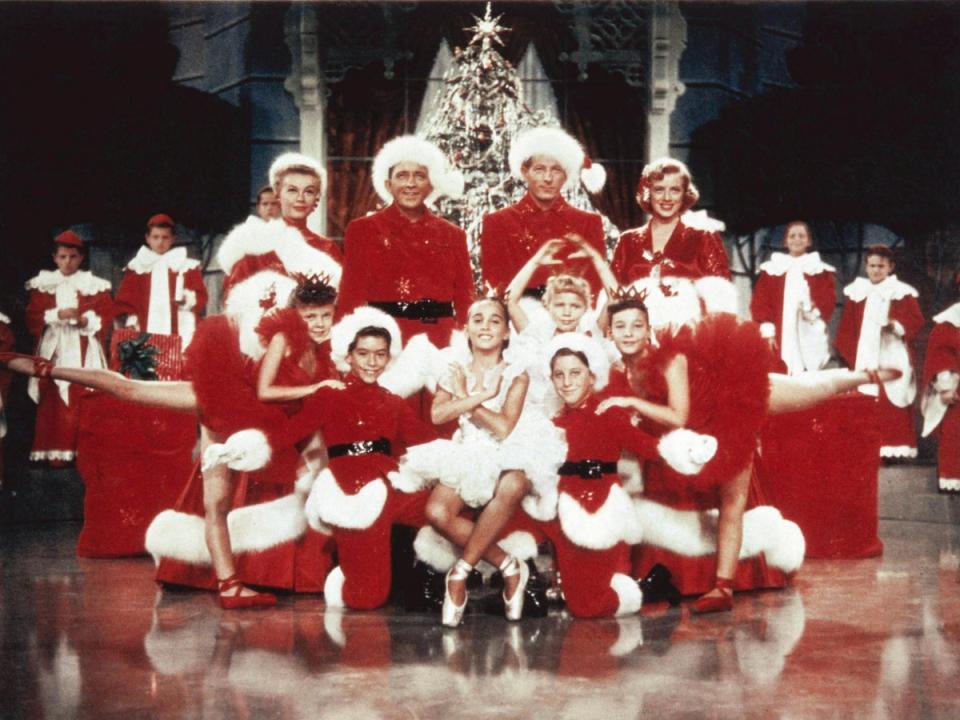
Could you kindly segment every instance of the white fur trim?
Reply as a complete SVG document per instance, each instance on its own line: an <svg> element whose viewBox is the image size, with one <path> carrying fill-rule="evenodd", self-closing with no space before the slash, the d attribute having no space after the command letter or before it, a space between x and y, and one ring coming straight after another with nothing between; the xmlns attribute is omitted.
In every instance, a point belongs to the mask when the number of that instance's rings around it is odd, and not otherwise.
<svg viewBox="0 0 960 720"><path fill-rule="evenodd" d="M309 245L297 229L287 224L281 219L274 219L267 222L249 219L231 230L217 252L217 259L225 274L229 275L235 264L247 255L263 255L273 252L278 256L287 274L326 274L334 287L339 285L342 269L339 263L326 253ZM278 298L278 305L286 304L286 297ZM234 292L241 280L231 288L230 293Z"/></svg>
<svg viewBox="0 0 960 720"><path fill-rule="evenodd" d="M645 530L644 543L689 557L698 557L715 554L718 511L714 509L701 511L693 510L679 510L641 497L634 500L635 508ZM739 559L744 559L763 552L768 564L787 573L794 572L801 566L805 550L805 541L797 524L783 518L778 510L770 506L761 506L744 512L744 534Z"/></svg>
<svg viewBox="0 0 960 720"><path fill-rule="evenodd" d="M654 330L670 326L677 326L694 323L701 318L701 301L694 283L686 278L670 277L660 278L641 278L630 285L633 290L646 292L645 304L647 305L651 325ZM664 294L663 286L669 289L669 294Z"/></svg>
<svg viewBox="0 0 960 720"><path fill-rule="evenodd" d="M874 292L880 292L888 296L890 300L899 300L907 296L918 297L919 295L916 289L909 285L898 280L895 274L892 274L879 283L875 284L865 277L859 277L844 288L843 294L855 302L861 302Z"/></svg>
<svg viewBox="0 0 960 720"><path fill-rule="evenodd" d="M783 276L792 268L799 265L803 275L815 275L825 272L835 272L835 268L823 262L818 252L809 252L799 256L792 256L786 253L774 252L769 260L760 265L760 271L772 276Z"/></svg>
<svg viewBox="0 0 960 720"><path fill-rule="evenodd" d="M940 477L938 480L940 489L943 490L953 492L960 492L960 479L954 478L948 478Z"/></svg>
<svg viewBox="0 0 960 720"><path fill-rule="evenodd" d="M327 608L344 608L344 603L342 593L345 577L342 568L338 565L331 570L328 574L324 584L324 600Z"/></svg>
<svg viewBox="0 0 960 720"><path fill-rule="evenodd" d="M681 217L681 222L688 227L709 232L720 233L724 232L726 229L725 223L720 220L715 218L711 218L706 210L699 210L695 211L686 211Z"/></svg>
<svg viewBox="0 0 960 720"><path fill-rule="evenodd" d="M221 464L226 464L230 468L237 471L250 472L262 469L270 462L272 451L267 437L263 431L256 429L247 429L234 433L223 443L214 443L207 447L203 456L203 469L206 470Z"/></svg>
<svg viewBox="0 0 960 720"><path fill-rule="evenodd" d="M110 282L94 275L88 270L79 270L68 276L63 275L59 270L42 270L33 278L28 281L25 286L27 290L35 290L46 293L55 293L59 285L70 285L79 295L92 295L102 292L110 292L112 287Z"/></svg>
<svg viewBox="0 0 960 720"><path fill-rule="evenodd" d="M95 336L102 328L102 321L99 315L91 310L84 312L81 317L85 318L87 322L85 326L78 328L81 335L88 337Z"/></svg>
<svg viewBox="0 0 960 720"><path fill-rule="evenodd" d="M58 324L63 322L59 317L59 312L58 308L54 307L44 311L44 324L49 325Z"/></svg>
<svg viewBox="0 0 960 720"><path fill-rule="evenodd" d="M414 540L413 547L417 558L438 572L446 572L450 570L460 555L458 548L431 527L425 526L419 530Z"/></svg>
<svg viewBox="0 0 960 720"><path fill-rule="evenodd" d="M456 444L445 438L408 447L404 455L400 458L398 471L390 474L391 483L396 489L407 493L419 491L433 486L441 475L449 472L452 464L456 464L455 458Z"/></svg>
<svg viewBox="0 0 960 720"><path fill-rule="evenodd" d="M776 335L776 326L771 322L764 322L759 325L761 337L765 339L773 339Z"/></svg>
<svg viewBox="0 0 960 720"><path fill-rule="evenodd" d="M550 362L555 353L562 348L566 348L583 353L587 358L591 371L595 376L594 391L600 391L607 385L609 378L610 362L602 344L597 340L589 336L575 332L569 332L556 334L548 344L543 356L545 378L551 378Z"/></svg>
<svg viewBox="0 0 960 720"><path fill-rule="evenodd" d="M511 533L497 543L498 547L508 554L522 561L536 558L538 555L538 548L534 537L530 532L517 530Z"/></svg>
<svg viewBox="0 0 960 720"><path fill-rule="evenodd" d="M591 161L591 165L589 168L585 167L581 170L580 175L581 182L588 192L595 194L601 191L605 184L607 177L607 173L605 167L597 162Z"/></svg>
<svg viewBox="0 0 960 720"><path fill-rule="evenodd" d="M631 615L638 612L641 608L643 600L643 595L636 581L625 574L621 573L614 573L610 581L610 586L616 593L619 600L619 604L615 616L622 616Z"/></svg>
<svg viewBox="0 0 960 720"><path fill-rule="evenodd" d="M371 179L374 189L382 200L388 205L393 202L393 198L385 186L391 168L402 162L414 162L427 168L433 191L425 202L432 204L440 197L445 196L451 199L458 199L463 196L464 180L463 174L450 166L441 149L434 142L412 135L403 135L388 141L377 154L372 165Z"/></svg>
<svg viewBox="0 0 960 720"><path fill-rule="evenodd" d="M715 455L718 445L715 437L701 434L682 428L671 431L662 436L658 443L658 451L671 467L682 474L693 475L699 473L703 466Z"/></svg>
<svg viewBox="0 0 960 720"><path fill-rule="evenodd" d="M916 458L918 453L917 448L905 445L893 446L883 445L880 449L880 456L886 458Z"/></svg>
<svg viewBox="0 0 960 720"><path fill-rule="evenodd" d="M345 317L332 328L330 335L331 357L340 371L349 373L350 367L347 361L348 348L360 330L369 326L378 327L387 330L391 338L390 349L390 363L394 362L400 355L403 349L402 339L399 327L395 319L381 310L368 306L361 306Z"/></svg>
<svg viewBox="0 0 960 720"><path fill-rule="evenodd" d="M585 154L579 142L561 128L541 126L524 131L517 135L510 147L509 156L509 165L512 175L519 180L523 180L521 172L522 166L527 160L535 156L545 156L554 159L563 167L566 177L563 189L568 190L574 187L580 176L584 162Z"/></svg>
<svg viewBox="0 0 960 720"><path fill-rule="evenodd" d="M950 306L946 309L933 317L933 323L948 323L956 327L960 328L960 301Z"/></svg>
<svg viewBox="0 0 960 720"><path fill-rule="evenodd" d="M261 271L232 287L227 298L224 311L235 323L238 329L240 349L243 354L257 362L264 355L265 348L256 332L256 328L264 314L274 307L284 305L286 299L296 286L296 281L292 278L274 271ZM271 307L262 306L260 302L270 294L274 296L275 305Z"/></svg>
<svg viewBox="0 0 960 720"><path fill-rule="evenodd" d="M558 504L558 517L564 533L572 542L581 547L593 550L606 550L623 541L632 544L640 542L642 534L642 527L634 506L629 497L618 484L610 486L609 493L602 506L594 513L587 511L576 498L564 492L560 492Z"/></svg>
<svg viewBox="0 0 960 720"><path fill-rule="evenodd" d="M629 494L633 494L642 491L643 485L643 472L642 465L638 457L634 453L627 451L623 451L617 463L617 472L624 490Z"/></svg>
<svg viewBox="0 0 960 720"><path fill-rule="evenodd" d="M183 298L182 310L190 311L196 307L197 297L196 292L185 287L182 292Z"/></svg>
<svg viewBox="0 0 960 720"><path fill-rule="evenodd" d="M388 495L386 483L380 478L368 482L358 493L350 495L343 492L331 470L327 468L320 472L307 500L305 511L312 525L316 519L332 526L347 529L365 529L371 526L380 515Z"/></svg>
<svg viewBox="0 0 960 720"><path fill-rule="evenodd" d="M0 313L0 323L10 324L11 323L11 319L6 315L4 313Z"/></svg>
<svg viewBox="0 0 960 720"><path fill-rule="evenodd" d="M707 312L721 312L736 314L738 309L738 295L736 287L729 280L715 276L707 276L694 281L694 286L704 305Z"/></svg>
<svg viewBox="0 0 960 720"><path fill-rule="evenodd" d="M149 274L158 264L176 273L182 273L189 269L198 268L200 263L196 260L188 258L186 248L181 246L171 249L160 255L143 244L132 260L127 264L126 269L138 274Z"/></svg>
<svg viewBox="0 0 960 720"><path fill-rule="evenodd" d="M327 186L327 173L325 167L313 158L304 154L295 152L289 152L282 154L275 159L271 165L269 171L269 182L272 187L276 188L280 175L289 169L296 166L303 166L311 169L321 179L321 192L325 194Z"/></svg>
<svg viewBox="0 0 960 720"><path fill-rule="evenodd" d="M426 387L430 392L435 392L438 378L442 370L439 357L441 352L429 340L425 334L419 334L410 338L396 359L378 380L378 384L405 399Z"/></svg>

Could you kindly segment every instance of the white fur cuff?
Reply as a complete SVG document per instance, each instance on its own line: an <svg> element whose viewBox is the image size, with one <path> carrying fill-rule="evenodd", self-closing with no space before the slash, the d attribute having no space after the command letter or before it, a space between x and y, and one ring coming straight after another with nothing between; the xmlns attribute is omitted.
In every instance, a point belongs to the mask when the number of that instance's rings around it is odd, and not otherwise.
<svg viewBox="0 0 960 720"><path fill-rule="evenodd" d="M183 289L183 300L182 309L187 310L192 310L196 306L197 298L196 293L189 289Z"/></svg>
<svg viewBox="0 0 960 720"><path fill-rule="evenodd" d="M240 471L251 472L261 469L269 463L271 456L271 449L266 436L261 430L249 429L237 432L230 436L224 444L216 443L209 446L204 453L202 469L206 470L221 464L227 464L229 468Z"/></svg>
<svg viewBox="0 0 960 720"><path fill-rule="evenodd" d="M46 310L44 313L44 324L50 325L59 324L63 322L58 315L58 309L57 307Z"/></svg>
<svg viewBox="0 0 960 720"><path fill-rule="evenodd" d="M714 436L700 434L686 429L681 428L672 431L663 436L658 443L658 451L670 466L678 472L685 475L694 475L700 472L703 466L714 457L717 449L717 440Z"/></svg>
<svg viewBox="0 0 960 720"><path fill-rule="evenodd" d="M82 317L86 319L87 323L85 326L79 328L81 335L91 337L99 333L102 327L101 317L94 312L88 310L82 314Z"/></svg>
<svg viewBox="0 0 960 720"><path fill-rule="evenodd" d="M952 391L957 389L960 384L960 374L949 370L943 370L937 374L934 383L934 389L939 392Z"/></svg>
<svg viewBox="0 0 960 720"><path fill-rule="evenodd" d="M774 324L770 322L764 322L760 324L760 332L761 336L765 339L773 339L776 335L776 328Z"/></svg>

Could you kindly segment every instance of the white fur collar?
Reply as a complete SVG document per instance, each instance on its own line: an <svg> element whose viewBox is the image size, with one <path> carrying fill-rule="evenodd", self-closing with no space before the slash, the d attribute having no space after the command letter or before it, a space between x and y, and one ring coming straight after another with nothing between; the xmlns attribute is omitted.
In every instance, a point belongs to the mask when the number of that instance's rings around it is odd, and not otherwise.
<svg viewBox="0 0 960 720"><path fill-rule="evenodd" d="M139 274L148 274L157 266L165 266L176 274L200 266L198 261L187 257L186 247L179 247L173 248L161 255L144 245L140 247L136 255L127 265L127 269Z"/></svg>
<svg viewBox="0 0 960 720"><path fill-rule="evenodd" d="M952 305L934 317L933 320L936 323L948 323L960 328L960 301Z"/></svg>
<svg viewBox="0 0 960 720"><path fill-rule="evenodd" d="M814 275L823 272L834 272L835 268L823 262L820 257L818 252L810 252L796 257L780 252L774 252L768 261L761 264L760 270L770 275L777 276L783 275L793 267L799 266L805 275Z"/></svg>
<svg viewBox="0 0 960 720"><path fill-rule="evenodd" d="M0 313L0 322L8 324L12 323L11 322L10 318L6 315L2 313Z"/></svg>
<svg viewBox="0 0 960 720"><path fill-rule="evenodd" d="M874 293L880 293L892 300L899 300L906 296L918 297L918 292L911 286L898 280L895 274L892 274L879 283L875 284L865 277L859 277L843 289L844 295L848 297L855 302L861 302Z"/></svg>
<svg viewBox="0 0 960 720"><path fill-rule="evenodd" d="M78 294L89 295L111 290L111 284L107 281L96 276L86 270L79 270L73 274L68 276L63 275L59 270L41 270L39 274L26 283L26 289L35 290L46 293L55 293L58 287L62 285L70 287L76 290Z"/></svg>

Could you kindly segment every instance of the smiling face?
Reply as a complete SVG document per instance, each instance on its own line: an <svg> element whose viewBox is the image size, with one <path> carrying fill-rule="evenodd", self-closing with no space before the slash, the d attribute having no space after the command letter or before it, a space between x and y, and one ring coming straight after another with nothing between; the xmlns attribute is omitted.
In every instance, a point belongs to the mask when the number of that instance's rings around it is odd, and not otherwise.
<svg viewBox="0 0 960 720"><path fill-rule="evenodd" d="M647 313L637 308L626 308L613 315L610 322L610 336L622 356L627 357L638 355L648 345L650 337L650 328Z"/></svg>
<svg viewBox="0 0 960 720"><path fill-rule="evenodd" d="M551 363L551 379L555 390L566 406L571 407L579 406L590 395L594 381L594 376L587 365L579 356L570 354L555 355Z"/></svg>
<svg viewBox="0 0 960 720"><path fill-rule="evenodd" d="M587 309L586 301L575 292L558 292L552 294L545 305L556 326L558 332L571 332L576 331L580 321Z"/></svg>
<svg viewBox="0 0 960 720"><path fill-rule="evenodd" d="M174 232L170 227L154 226L149 228L145 236L145 243L149 249L160 255L166 253L172 246L174 239Z"/></svg>
<svg viewBox="0 0 960 720"><path fill-rule="evenodd" d="M649 194L651 213L656 219L662 222L668 222L675 219L685 210L684 201L687 187L685 175L678 172L671 172L663 175L661 179L654 181L650 187ZM638 203L641 198L638 194Z"/></svg>
<svg viewBox="0 0 960 720"><path fill-rule="evenodd" d="M411 161L406 161L395 164L390 170L389 176L385 183L387 189L399 209L409 211L416 211L424 206L427 198L432 194L433 190L427 167Z"/></svg>
<svg viewBox="0 0 960 720"><path fill-rule="evenodd" d="M347 355L347 361L353 374L367 384L375 384L379 377L384 371L390 359L389 343L383 338L375 336L363 336L356 339L352 348Z"/></svg>
<svg viewBox="0 0 960 720"><path fill-rule="evenodd" d="M79 269L83 259L83 254L77 249L73 247L58 245L52 257L55 264L58 269L65 277L76 273Z"/></svg>
<svg viewBox="0 0 960 720"><path fill-rule="evenodd" d="M534 155L521 166L521 175L532 197L543 205L550 205L559 195L567 179L567 175L560 163L554 158L543 155Z"/></svg>
<svg viewBox="0 0 960 720"><path fill-rule="evenodd" d="M868 255L865 261L865 268L866 274L871 283L876 284L881 282L887 278L893 271L894 264L889 258L879 255Z"/></svg>
<svg viewBox="0 0 960 720"><path fill-rule="evenodd" d="M494 300L481 300L474 303L468 310L468 317L465 331L471 348L474 352L481 351L501 351L509 333L509 327L504 309L501 303Z"/></svg>
<svg viewBox="0 0 960 720"><path fill-rule="evenodd" d="M785 233L784 240L784 245L787 250L789 255L797 257L805 254L811 245L811 240L809 232L805 224L799 223L789 225Z"/></svg>
<svg viewBox="0 0 960 720"><path fill-rule="evenodd" d="M321 197L321 181L318 176L300 172L288 172L279 179L279 200L282 217L292 220L305 220L316 207Z"/></svg>
<svg viewBox="0 0 960 720"><path fill-rule="evenodd" d="M306 305L297 307L298 312L303 319L307 326L310 339L316 344L320 344L328 340L333 323L335 311L334 305Z"/></svg>

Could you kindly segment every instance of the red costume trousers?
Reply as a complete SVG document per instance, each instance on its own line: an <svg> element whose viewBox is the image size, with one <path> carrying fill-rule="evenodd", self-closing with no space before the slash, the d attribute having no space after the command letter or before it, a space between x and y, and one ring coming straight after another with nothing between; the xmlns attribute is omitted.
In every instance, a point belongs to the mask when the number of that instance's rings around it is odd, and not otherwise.
<svg viewBox="0 0 960 720"><path fill-rule="evenodd" d="M49 460L71 461L75 458L79 425L79 403L81 394L88 391L72 384L69 389L69 405L63 402L56 385L51 379L40 379L40 384L33 446L30 455L31 460Z"/></svg>
<svg viewBox="0 0 960 720"><path fill-rule="evenodd" d="M377 608L385 604L389 595L391 583L391 527L396 524L420 528L427 524L425 506L430 493L426 491L407 494L389 489L387 498L379 516L370 527L362 529L347 529L335 527L333 535L344 579L342 598L346 607L364 610Z"/></svg>

